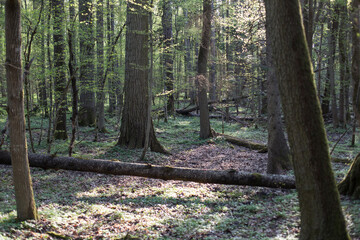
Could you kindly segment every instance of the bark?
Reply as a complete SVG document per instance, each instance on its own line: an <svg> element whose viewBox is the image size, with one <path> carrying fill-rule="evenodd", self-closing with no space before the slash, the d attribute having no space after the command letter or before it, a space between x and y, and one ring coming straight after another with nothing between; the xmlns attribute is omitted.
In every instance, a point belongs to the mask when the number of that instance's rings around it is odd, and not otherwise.
<svg viewBox="0 0 360 240"><path fill-rule="evenodd" d="M208 105L207 94L209 83L206 75L207 71L207 66L209 47L210 43L211 23L211 0L203 0L203 21L202 36L198 59L198 64L197 75L196 80L198 88L198 97L200 112L200 138L204 139L209 138L213 136L210 125L209 116L209 112Z"/></svg>
<svg viewBox="0 0 360 240"><path fill-rule="evenodd" d="M352 164L348 172L345 177L340 183L338 186L339 191L341 194L350 196L355 199L360 199L360 153L355 159Z"/></svg>
<svg viewBox="0 0 360 240"><path fill-rule="evenodd" d="M281 116L281 108L279 86L278 82L273 65L273 59L271 51L271 41L268 30L266 33L266 39L267 43L266 47L267 55L267 72L266 76L267 80L267 96L268 105L267 103L268 119L268 156L267 173L278 174L286 170L291 169L291 159L290 152L285 135L282 121ZM266 21L270 20L267 16ZM267 27L267 31L269 28Z"/></svg>
<svg viewBox="0 0 360 240"><path fill-rule="evenodd" d="M337 105L336 89L335 82L335 62L336 44L339 21L338 22L339 11L339 7L337 2L336 2L334 7L334 11L330 10L331 18L329 18L329 22L328 23L330 27L329 40L329 45L328 70L327 68L328 73L330 86L331 104L331 108L333 124L334 128L337 128L339 125L339 121Z"/></svg>
<svg viewBox="0 0 360 240"><path fill-rule="evenodd" d="M64 92L66 84L66 68L65 57L66 59L65 48L66 45L65 40L65 29L64 22L65 24L64 7L64 0L52 0L52 12L54 21L53 26L54 55L54 71L55 93L55 111L57 115L55 118L56 120L54 130L54 139L67 139L66 120L66 109L67 103L66 98L63 98L62 96Z"/></svg>
<svg viewBox="0 0 360 240"><path fill-rule="evenodd" d="M148 15L148 0L137 0L135 3L129 2L127 9L127 21L126 44L125 67L125 99L122 116L120 135L118 142L119 145L123 145L132 148L143 148L144 146L146 135L146 127L148 119L147 112L149 102L148 93L148 72L149 68L148 49L148 36L149 32ZM167 153L167 152L161 145L156 138L153 124L151 121L150 136L150 146L152 151Z"/></svg>
<svg viewBox="0 0 360 240"><path fill-rule="evenodd" d="M346 98L345 94L346 90L344 89L348 88L348 82L347 69L346 71L347 65L348 54L347 43L347 26L348 20L347 11L347 4L344 2L340 2L340 12L339 35L338 40L339 49L340 73L340 83L339 106L339 122L341 127L344 128L346 127L346 108L345 106Z"/></svg>
<svg viewBox="0 0 360 240"><path fill-rule="evenodd" d="M112 43L115 34L114 31L115 27L114 16L114 4L112 0L107 0L107 37L108 43ZM111 115L115 112L116 106L116 93L114 89L116 89L116 78L115 74L111 74L109 77L109 106L108 111ZM115 69L115 63L117 59L116 57L115 57L113 62L108 62L107 64L111 66L111 72L114 73ZM109 59L110 48L107 52L107 56Z"/></svg>
<svg viewBox="0 0 360 240"><path fill-rule="evenodd" d="M314 75L301 18L300 5L298 0L276 1L266 0L265 4L270 22L269 30L271 41L273 45L273 54L275 62L276 74L278 76L282 103L290 146L293 156L293 163L301 215L301 225L300 240L306 239L311 240L325 239L329 240L350 239L346 229L346 226L340 203L339 195L330 163L330 157L323 120L321 116L321 111L317 96L314 79Z"/></svg>
<svg viewBox="0 0 360 240"><path fill-rule="evenodd" d="M212 24L211 29L211 38L210 42L211 52L211 63L209 77L210 91L209 96L211 101L216 101L217 97L216 90L216 39L215 28L215 24ZM212 9L214 9L214 2L212 2Z"/></svg>
<svg viewBox="0 0 360 240"><path fill-rule="evenodd" d="M165 83L165 87L168 92L167 99L167 111L169 115L173 115L175 107L174 106L174 96L173 92L174 90L173 61L173 55L172 48L173 50L172 17L172 7L171 0L164 0L162 8L163 12L162 19L164 49L164 53L163 60L164 58Z"/></svg>
<svg viewBox="0 0 360 240"><path fill-rule="evenodd" d="M97 116L96 121L96 126L97 132L106 132L105 125L105 117L104 110L105 94L104 89L105 85L105 81L103 81L104 70L104 33L103 0L97 0L96 23L96 40L97 46L96 44L97 54L97 74L98 90L97 94L96 111Z"/></svg>
<svg viewBox="0 0 360 240"><path fill-rule="evenodd" d="M189 181L203 183L208 183L232 185L240 185L266 187L272 188L295 189L295 182L292 177L284 175L265 175L257 173L244 172L233 169L225 170L217 170L199 169L185 168L166 166L160 166L147 164L133 163L125 163L114 160L113 161L96 159L92 160L66 157L54 157L50 155L34 154L29 154L30 167L39 167L45 169L60 169L78 171L93 172L105 174L120 175L134 176L167 180L176 180ZM6 151L0 151L0 163L10 165L11 161L10 154Z"/></svg>
<svg viewBox="0 0 360 240"><path fill-rule="evenodd" d="M32 186L28 158L25 124L24 107L23 77L21 59L21 3L17 0L7 0L5 4L5 26L6 48L6 61L5 65L6 69L8 105L8 110L10 141L10 151L12 159L13 171L13 179L15 190L15 194L18 220L37 219L37 213Z"/></svg>
<svg viewBox="0 0 360 240"><path fill-rule="evenodd" d="M80 59L80 82L81 86L80 90L79 113L79 117L78 121L80 126L93 126L96 122L95 99L95 85L94 78L95 74L94 61L95 55L94 51L95 47L93 33L93 21L94 23L93 14L93 8L91 0L79 0L79 25Z"/></svg>
<svg viewBox="0 0 360 240"><path fill-rule="evenodd" d="M359 11L360 7L360 1L358 0L353 0L352 3L352 43L353 48L352 53L353 51L352 60L352 65L351 70L353 82L353 110L357 121L359 125L360 123L360 99L359 95L360 77L360 68L359 70L360 62L360 21Z"/></svg>

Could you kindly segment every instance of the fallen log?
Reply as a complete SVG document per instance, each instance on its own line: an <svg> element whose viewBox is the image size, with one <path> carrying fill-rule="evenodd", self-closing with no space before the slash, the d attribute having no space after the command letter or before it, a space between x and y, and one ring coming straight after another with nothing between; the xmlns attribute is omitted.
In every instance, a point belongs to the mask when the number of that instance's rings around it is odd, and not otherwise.
<svg viewBox="0 0 360 240"><path fill-rule="evenodd" d="M117 161L96 159L92 160L81 159L79 158L55 156L29 153L29 163L31 167L37 167L45 169L59 169L100 173L105 174L134 176L167 180L176 180L189 181L201 183L208 183L232 185L238 185L255 186L272 188L295 189L295 181L293 177L282 175L265 175L257 173L242 172L233 169L227 170L219 170L197 169L185 168L134 163L125 163ZM6 151L0 151L0 164L4 164L11 165L10 153Z"/></svg>
<svg viewBox="0 0 360 240"><path fill-rule="evenodd" d="M267 152L267 146L263 144L253 142L246 140L245 140L235 137L223 134L218 134L224 137L226 141L227 141L235 145L244 147L248 148L252 150L258 150L262 152L263 153Z"/></svg>

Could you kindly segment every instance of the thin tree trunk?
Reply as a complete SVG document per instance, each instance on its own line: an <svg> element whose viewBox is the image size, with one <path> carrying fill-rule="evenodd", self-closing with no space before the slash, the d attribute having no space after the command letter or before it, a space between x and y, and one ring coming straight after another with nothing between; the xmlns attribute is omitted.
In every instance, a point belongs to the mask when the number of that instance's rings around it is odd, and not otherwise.
<svg viewBox="0 0 360 240"><path fill-rule="evenodd" d="M98 89L97 93L96 112L96 139L98 132L106 132L105 123L104 105L105 101L105 84L103 84L104 70L103 71L104 65L104 29L103 24L104 26L103 7L103 0L97 0L96 21L96 39L97 45L96 43L97 49L97 75Z"/></svg>
<svg viewBox="0 0 360 240"><path fill-rule="evenodd" d="M209 83L207 76L207 64L209 48L210 44L211 24L211 15L212 17L211 8L211 0L203 0L203 19L202 38L200 47L199 51L198 64L197 75L196 79L198 88L198 97L200 112L200 138L206 139L212 137L213 135L210 125L209 116L208 102L207 98L207 94Z"/></svg>
<svg viewBox="0 0 360 240"><path fill-rule="evenodd" d="M6 46L6 64L5 62L7 81L8 113L10 134L10 150L12 159L11 163L13 167L13 180L15 188L15 194L18 220L37 219L37 213L32 186L28 157L25 124L24 107L23 84L23 77L21 61L21 3L17 0L7 0L5 4L5 24Z"/></svg>
<svg viewBox="0 0 360 240"><path fill-rule="evenodd" d="M163 38L164 46L164 54L163 52L164 61L163 59L165 75L164 73L165 89L167 92L167 102L166 107L169 115L173 115L175 110L174 103L174 79L173 72L174 64L172 47L173 49L173 44L172 21L172 7L171 0L164 0L162 8L163 9L162 22L163 32L164 40Z"/></svg>

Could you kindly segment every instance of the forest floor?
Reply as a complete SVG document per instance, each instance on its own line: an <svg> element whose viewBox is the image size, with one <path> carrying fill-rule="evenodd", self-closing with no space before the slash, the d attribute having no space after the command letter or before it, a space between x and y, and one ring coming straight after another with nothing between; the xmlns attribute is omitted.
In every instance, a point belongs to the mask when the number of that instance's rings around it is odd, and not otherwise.
<svg viewBox="0 0 360 240"><path fill-rule="evenodd" d="M242 186L229 186L214 184L205 184L177 181L167 181L125 176L117 176L60 170L44 170L36 168L31 169L34 191L40 219L35 221L16 222L15 200L11 174L11 167L0 165L0 239L224 239L297 239L299 232L299 210L296 191ZM229 144L221 137L205 140L199 140L199 119L194 117L178 117L167 122L154 121L157 134L160 141L173 155L169 156L148 152L145 161L153 164L212 169L229 169L265 173L268 155ZM93 141L93 128L80 128L81 134L76 146L74 156L85 158L114 159L129 162L137 162L142 150L129 150L115 145L119 129L116 119L108 119L107 126L109 133L101 134L97 142ZM216 131L246 139L266 143L267 135L266 131L260 122L243 125L225 123L223 128L221 121L212 120L211 125ZM343 208L349 231L353 239L360 239L360 201L341 196ZM335 156L353 158L360 150L360 144L352 148L348 146L352 135L347 132L339 142L334 151ZM46 142L44 136L39 146L41 123L40 119L34 119L33 126L37 153L46 152ZM59 155L67 155L69 141L56 141L51 150ZM346 130L327 128L331 148ZM333 163L336 179L340 180L348 170L349 164Z"/></svg>

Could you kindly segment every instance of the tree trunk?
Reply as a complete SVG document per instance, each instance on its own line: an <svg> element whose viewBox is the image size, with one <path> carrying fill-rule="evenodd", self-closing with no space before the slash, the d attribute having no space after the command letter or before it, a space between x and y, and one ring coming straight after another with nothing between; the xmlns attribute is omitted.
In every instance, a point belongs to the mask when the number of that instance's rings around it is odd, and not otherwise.
<svg viewBox="0 0 360 240"><path fill-rule="evenodd" d="M330 9L329 9L331 16L328 23L330 27L329 38L329 48L328 67L327 71L328 71L330 85L331 105L332 118L333 122L333 127L336 128L339 126L339 121L337 105L336 87L335 84L335 62L336 44L338 28L339 23L338 19L339 13L339 7L337 2L336 1L334 8L334 10Z"/></svg>
<svg viewBox="0 0 360 240"><path fill-rule="evenodd" d="M163 9L162 22L163 31L164 39L163 38L164 46L164 55L165 87L167 92L168 90L167 97L167 111L169 115L174 115L174 87L173 64L173 53L172 48L173 50L172 17L172 7L171 0L164 0L162 8Z"/></svg>
<svg viewBox="0 0 360 240"><path fill-rule="evenodd" d="M202 38L200 47L199 51L198 64L197 75L196 80L198 88L198 97L200 112L200 138L206 139L212 137L213 135L210 125L209 116L208 102L207 98L207 94L209 83L208 79L206 75L207 71L207 64L209 48L210 43L211 23L211 0L203 0L203 19Z"/></svg>
<svg viewBox="0 0 360 240"><path fill-rule="evenodd" d="M340 2L340 12L339 16L340 20L338 41L340 57L339 56L340 66L340 79L339 112L339 122L341 127L344 128L346 127L346 120L345 95L346 90L344 90L348 87L347 80L347 70L346 72L348 55L347 44L347 26L348 22L347 9L347 3L343 2Z"/></svg>
<svg viewBox="0 0 360 240"><path fill-rule="evenodd" d="M300 239L314 240L323 239L331 240L350 239L346 229L345 221L343 216L339 197L330 163L330 157L323 120L321 116L321 111L316 91L313 71L303 28L300 9L300 4L298 0L277 1L265 0L267 15L269 19L269 30L276 70L279 82L281 96L290 145L293 155L293 162L301 214L301 226Z"/></svg>
<svg viewBox="0 0 360 240"><path fill-rule="evenodd" d="M116 94L114 89L116 88L116 83L115 68L115 63L117 59L115 56L112 61L114 62L106 63L112 67L110 68L112 73L109 77L108 91L109 93L109 106L108 111L111 115L115 113L116 105ZM113 0L107 0L107 36L108 44L111 44L113 40L115 34L114 31L114 24L115 26L114 19L114 5ZM107 57L109 59L110 48L108 46Z"/></svg>
<svg viewBox="0 0 360 240"><path fill-rule="evenodd" d="M268 156L267 173L274 174L278 174L290 169L291 167L291 159L290 152L285 136L281 116L281 108L279 86L277 77L276 77L273 65L273 59L271 51L272 44L269 35L269 27L267 27L266 36L267 46L266 44L267 58L267 92L268 98L267 96L268 105L267 103L268 119ZM270 20L268 16L266 19L267 20L266 24L269 25L268 21Z"/></svg>
<svg viewBox="0 0 360 240"><path fill-rule="evenodd" d="M56 115L55 119L54 136L55 139L67 139L66 120L66 106L67 104L66 97L63 97L66 85L66 67L65 60L66 56L65 51L65 31L64 22L65 24L64 0L52 0L52 10L54 22L53 25L54 56L54 70L55 92L55 109Z"/></svg>
<svg viewBox="0 0 360 240"><path fill-rule="evenodd" d="M39 167L45 169L59 169L79 171L118 175L136 176L166 180L176 180L189 181L203 183L208 183L232 185L240 185L266 187L272 188L295 189L295 182L293 178L285 175L265 175L257 173L243 172L232 169L226 170L219 170L197 169L155 165L135 163L125 163L117 161L101 160L97 159L91 160L78 158L62 157L54 157L50 155L34 154L29 154L30 167ZM0 164L11 164L11 159L9 153L6 151L0 151Z"/></svg>
<svg viewBox="0 0 360 240"><path fill-rule="evenodd" d="M209 82L210 86L209 87L210 92L209 96L211 101L216 101L217 96L216 93L216 39L215 28L215 24L212 24L211 29L211 38L210 42L211 52L211 64L209 78ZM212 5L212 11L214 8L214 2L212 1L211 7Z"/></svg>
<svg viewBox="0 0 360 240"><path fill-rule="evenodd" d="M94 51L95 43L94 45L93 28L94 22L92 0L79 0L79 25L80 59L80 82L81 86L80 90L79 113L79 117L78 121L80 126L93 126L96 122L95 99L95 83L94 78L95 74L94 61L95 55Z"/></svg>
<svg viewBox="0 0 360 240"><path fill-rule="evenodd" d="M119 145L127 146L130 148L143 148L145 142L147 119L147 110L149 102L148 93L148 72L149 68L148 49L148 30L149 26L148 21L148 0L138 0L134 3L128 2L127 13L126 49L125 62L125 99L122 116L120 135L118 142ZM150 136L150 146L152 151L154 151L166 153L166 150L161 146L156 137L152 122L151 121Z"/></svg>
<svg viewBox="0 0 360 240"><path fill-rule="evenodd" d="M353 82L353 110L357 121L359 125L360 123L360 99L359 95L360 83L360 67L359 69L360 61L360 21L360 17L359 13L360 7L360 0L353 0L352 3L352 39L353 45L352 43L353 48L352 53L353 51L352 62L352 68L351 70Z"/></svg>
<svg viewBox="0 0 360 240"><path fill-rule="evenodd" d="M350 196L355 199L360 199L360 155L359 153L353 162L348 172L345 177L340 183L338 186L339 191L341 194Z"/></svg>
<svg viewBox="0 0 360 240"><path fill-rule="evenodd" d="M11 162L13 167L13 180L15 188L15 194L18 220L37 219L37 213L32 186L28 158L25 123L24 108L23 76L21 62L21 3L17 0L7 0L5 4L5 25L6 47L6 64L5 62L7 81L8 113L10 134L10 149L12 160Z"/></svg>
<svg viewBox="0 0 360 240"><path fill-rule="evenodd" d="M105 94L104 89L105 85L105 81L103 80L104 74L104 44L103 11L103 0L97 0L96 22L96 26L97 58L97 78L98 86L96 108L96 128L98 132L106 132L105 125L105 117L104 110Z"/></svg>

